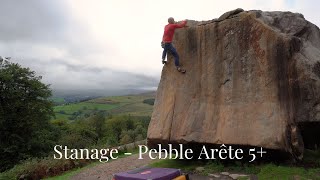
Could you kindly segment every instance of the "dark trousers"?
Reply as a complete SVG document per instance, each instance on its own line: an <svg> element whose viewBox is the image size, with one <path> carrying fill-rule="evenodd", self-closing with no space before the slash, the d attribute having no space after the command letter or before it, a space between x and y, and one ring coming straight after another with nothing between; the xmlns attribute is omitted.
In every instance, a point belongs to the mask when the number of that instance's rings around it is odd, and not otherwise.
<svg viewBox="0 0 320 180"><path fill-rule="evenodd" d="M172 43L165 43L164 47L163 50L164 48L162 55L162 59L165 60L166 55L168 51L174 56L175 60L175 66L179 66L179 56L176 50L173 46Z"/></svg>

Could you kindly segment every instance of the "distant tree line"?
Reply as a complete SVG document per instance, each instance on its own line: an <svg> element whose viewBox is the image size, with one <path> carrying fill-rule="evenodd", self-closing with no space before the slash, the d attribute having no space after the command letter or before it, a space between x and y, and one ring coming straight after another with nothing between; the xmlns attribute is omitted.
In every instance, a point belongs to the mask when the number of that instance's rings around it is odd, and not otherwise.
<svg viewBox="0 0 320 180"><path fill-rule="evenodd" d="M93 99L100 97L101 96L89 96L85 97L81 96L65 96L64 99L66 102L66 103L70 104L71 103L75 103L87 101Z"/></svg>
<svg viewBox="0 0 320 180"><path fill-rule="evenodd" d="M155 99L153 98L149 99L147 99L143 100L143 103L151 105L154 105Z"/></svg>
<svg viewBox="0 0 320 180"><path fill-rule="evenodd" d="M52 124L59 127L59 133L61 136L59 139L58 144L65 145L75 148L83 148L88 147L94 145L105 145L109 147L117 146L117 145L130 143L135 141L142 140L146 138L148 125L150 121L150 117L132 117L127 115L119 116L111 116L105 117L102 113L98 113L89 117L90 118L74 120L72 124L65 120L53 120Z"/></svg>

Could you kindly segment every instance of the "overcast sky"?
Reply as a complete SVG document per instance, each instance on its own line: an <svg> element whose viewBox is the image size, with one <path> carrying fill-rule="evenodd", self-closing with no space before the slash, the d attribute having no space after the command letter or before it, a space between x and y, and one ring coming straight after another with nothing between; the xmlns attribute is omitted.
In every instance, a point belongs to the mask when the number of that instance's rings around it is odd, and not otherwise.
<svg viewBox="0 0 320 180"><path fill-rule="evenodd" d="M17 0L0 0L0 56L11 56L13 60L36 71L38 75L42 75L44 82L50 84L53 89L103 89L132 88L152 88L158 85L162 68L161 57L162 50L160 44L164 26L167 22L167 18L171 16L178 20L188 19L197 20L208 20L218 17L225 12L239 7L248 10L257 9L269 11L289 11L302 13L306 19L319 26L320 22L319 4L318 0L231 0L199 0L195 1L187 0L164 0L158 1L146 0Z"/></svg>

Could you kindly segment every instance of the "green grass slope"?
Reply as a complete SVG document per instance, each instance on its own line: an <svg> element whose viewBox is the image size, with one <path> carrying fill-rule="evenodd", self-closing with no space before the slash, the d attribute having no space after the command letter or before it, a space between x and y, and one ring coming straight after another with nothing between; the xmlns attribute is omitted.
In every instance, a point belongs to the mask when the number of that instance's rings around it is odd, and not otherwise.
<svg viewBox="0 0 320 180"><path fill-rule="evenodd" d="M151 99L155 98L155 94L153 91L152 93L148 93L136 95L118 96L105 97L94 99L87 101L78 103L74 103L65 105L59 105L54 107L54 110L56 117L55 119L61 119L68 120L72 117L81 115L85 115L93 111L97 110L104 111L111 114L116 115L122 115L143 116L151 116L152 110L153 110L153 106L149 104L142 102L147 99Z"/></svg>
<svg viewBox="0 0 320 180"><path fill-rule="evenodd" d="M185 160L173 159L169 159L161 160L151 164L150 166L154 167L167 168L177 168L182 170L186 172L207 175L215 173L219 173L224 172L245 174L250 175L260 180L280 180L303 179L309 179L316 180L320 179L320 151L306 150L304 156L305 156L302 162L295 163L281 162L272 163L272 162L249 163L245 162L235 161L231 163L221 163L223 162L218 160L214 161ZM203 167L203 171L200 172L196 171L197 167ZM248 177L240 178L241 179L249 179Z"/></svg>

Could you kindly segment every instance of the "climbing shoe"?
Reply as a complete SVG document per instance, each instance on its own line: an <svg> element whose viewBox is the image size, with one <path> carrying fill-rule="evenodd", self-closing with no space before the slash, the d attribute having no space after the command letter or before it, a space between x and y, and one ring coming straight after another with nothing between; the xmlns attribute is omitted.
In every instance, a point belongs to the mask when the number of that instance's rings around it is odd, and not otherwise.
<svg viewBox="0 0 320 180"><path fill-rule="evenodd" d="M182 73L185 73L186 71L186 70L178 66L177 65L177 70Z"/></svg>
<svg viewBox="0 0 320 180"><path fill-rule="evenodd" d="M162 60L162 64L166 64L167 62L168 61Z"/></svg>

